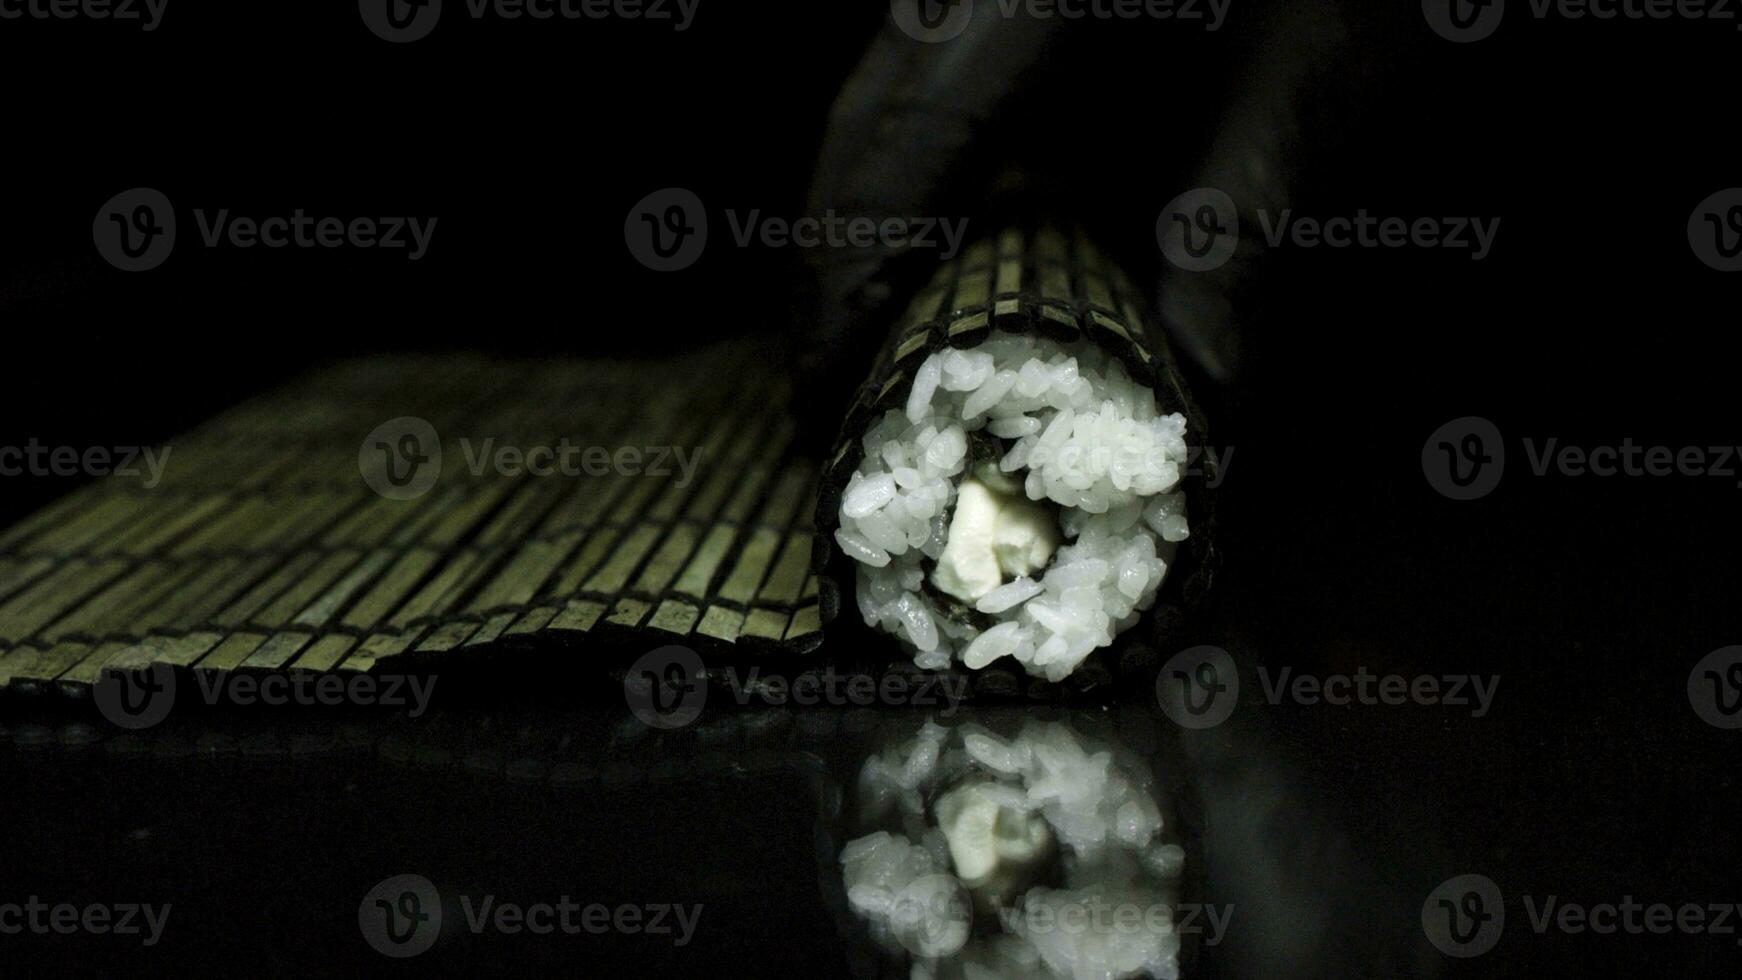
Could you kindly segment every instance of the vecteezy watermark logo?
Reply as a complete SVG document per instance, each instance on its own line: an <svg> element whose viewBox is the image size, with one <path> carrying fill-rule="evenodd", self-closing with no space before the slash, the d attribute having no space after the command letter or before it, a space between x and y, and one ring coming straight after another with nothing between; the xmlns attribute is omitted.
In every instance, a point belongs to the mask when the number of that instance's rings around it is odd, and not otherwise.
<svg viewBox="0 0 1742 980"><path fill-rule="evenodd" d="M1157 698L1162 709L1176 724L1188 729L1207 729L1220 724L1230 716L1239 700L1240 678L1232 657L1218 646L1202 645L1189 648L1176 654L1163 665L1156 681Z"/></svg>
<svg viewBox="0 0 1742 980"><path fill-rule="evenodd" d="M1742 188L1730 188L1713 193L1697 206L1690 217L1687 230L1690 245L1695 255L1710 268L1725 272L1742 270Z"/></svg>
<svg viewBox="0 0 1742 980"><path fill-rule="evenodd" d="M1156 226L1157 239L1165 258L1180 269L1194 272L1209 271L1220 267L1232 257L1238 244L1240 226L1238 213L1230 196L1218 189L1204 187L1188 191L1172 199L1162 211Z"/></svg>
<svg viewBox="0 0 1742 980"><path fill-rule="evenodd" d="M1471 261L1481 261L1491 252L1501 218L1375 216L1362 207L1352 216L1317 217L1297 215L1291 207L1275 212L1260 208L1256 213L1263 239L1270 248L1430 248L1470 252ZM1240 238L1240 218L1231 197L1216 188L1196 188L1171 200L1159 216L1155 232L1165 258L1180 269L1197 272L1213 270L1226 263L1234 254Z"/></svg>
<svg viewBox="0 0 1742 980"><path fill-rule="evenodd" d="M476 477L492 471L504 476L562 477L602 476L612 473L631 476L642 475L662 478L677 473L676 488L688 488L705 453L702 446L620 446L613 450L601 445L579 446L565 437L556 443L530 446L498 445L494 438L485 438L475 445L468 437L459 439L467 470Z"/></svg>
<svg viewBox="0 0 1742 980"><path fill-rule="evenodd" d="M166 663L156 662L142 670L105 669L93 688L92 696L100 714L112 724L124 729L139 730L155 726L167 718L175 703L177 679L173 667ZM147 652L149 648L135 647L120 653L120 657Z"/></svg>
<svg viewBox="0 0 1742 980"><path fill-rule="evenodd" d="M1005 932L1032 940L1035 936L1053 933L1075 936L1094 935L1098 936L1175 933L1182 936L1204 936L1203 946L1218 946L1223 939L1234 914L1233 904L1116 902L1099 895L1088 895L1076 900L1058 901L1065 893L1042 893L1028 896L1022 908L998 906L997 917Z"/></svg>
<svg viewBox="0 0 1742 980"><path fill-rule="evenodd" d="M431 948L440 935L442 923L442 906L439 892L428 878L415 874L404 874L388 878L378 884L365 895L358 908L359 927L366 942L380 954L393 958L406 958L418 955Z"/></svg>
<svg viewBox="0 0 1742 980"><path fill-rule="evenodd" d="M580 445L565 437L555 442L526 446L499 444L493 436L476 441L464 436L458 440L465 471L478 478L490 472L506 477L600 477L612 474L663 478L676 475L674 486L682 490L693 483L705 452L703 446L624 446ZM410 500L428 493L443 472L444 445L432 425L419 417L408 416L386 421L370 433L359 446L359 468L367 485L389 499Z"/></svg>
<svg viewBox="0 0 1742 980"><path fill-rule="evenodd" d="M630 252L641 264L655 271L666 272L682 270L694 264L705 248L708 235L707 214L698 196L685 188L666 188L647 195L630 210L624 226L625 240Z"/></svg>
<svg viewBox="0 0 1742 980"><path fill-rule="evenodd" d="M1538 22L1552 18L1571 21L1588 19L1607 21L1673 20L1734 22L1736 17L1729 0L1528 0L1529 15ZM1493 34L1503 17L1505 0L1423 0L1424 16L1432 29L1447 40L1463 43L1480 40Z"/></svg>
<svg viewBox="0 0 1742 980"><path fill-rule="evenodd" d="M1538 440L1527 436L1521 440L1530 474L1541 478L1552 472L1564 478L1666 477L1670 476L1737 479L1736 461L1742 457L1742 446L1678 446L1641 444L1628 437L1615 444L1563 444L1557 436ZM1423 470L1431 486L1451 499L1468 500L1489 494L1499 482L1505 459L1504 443L1497 428L1485 419L1467 416L1448 423L1429 436L1422 449Z"/></svg>
<svg viewBox="0 0 1742 980"><path fill-rule="evenodd" d="M168 663L154 662L140 669L106 668L93 688L93 699L101 716L118 727L137 731L164 722L181 696L191 694L203 705L334 707L345 705L405 709L407 718L423 717L432 701L438 677L379 673L317 674L310 672L265 674L208 671L196 674L194 688L178 687L177 675ZM117 658L145 663L154 653L150 647L141 645L122 652Z"/></svg>
<svg viewBox="0 0 1742 980"><path fill-rule="evenodd" d="M1425 706L1469 707L1472 718L1482 718L1490 711L1499 684L1500 677L1458 674L1405 676L1398 674L1375 674L1362 665L1352 674L1313 675L1286 666L1273 673L1266 665L1258 665L1257 674L1265 702L1275 707L1286 701L1307 707L1398 706L1409 704ZM1181 651L1164 664L1156 681L1157 698L1164 712L1182 728L1207 729L1225 722L1239 702L1240 674L1232 656L1217 646L1200 646Z"/></svg>
<svg viewBox="0 0 1742 980"><path fill-rule="evenodd" d="M55 19L62 20L84 19L136 23L147 33L154 31L161 22L168 0L0 0L0 20L34 19L39 20Z"/></svg>
<svg viewBox="0 0 1742 980"><path fill-rule="evenodd" d="M566 21L614 19L666 24L676 33L684 32L693 22L700 0L463 0L464 15L475 21L491 17L502 20ZM390 42L404 43L418 40L428 35L441 17L443 0L360 0L359 8L363 21L374 34Z"/></svg>
<svg viewBox="0 0 1742 980"><path fill-rule="evenodd" d="M866 707L875 705L938 709L936 716L946 718L954 714L967 695L967 678L932 674L911 677L891 672L878 679L862 673L837 673L832 665L820 671L805 672L794 678L764 672L757 666L745 672L729 668L721 671L733 698L740 707L755 702L768 706L778 707L790 704L799 706Z"/></svg>
<svg viewBox="0 0 1742 980"><path fill-rule="evenodd" d="M1274 215L1262 208L1257 213L1262 232L1268 245L1274 249L1285 244L1299 248L1404 248L1439 248L1455 251L1469 251L1471 261L1481 261L1491 252L1502 219L1459 216L1406 218L1373 216L1362 207L1353 217L1335 216L1323 219L1296 216L1291 208Z"/></svg>
<svg viewBox="0 0 1742 980"><path fill-rule="evenodd" d="M134 188L115 195L99 208L93 222L93 239L97 250L104 260L122 271L137 272L153 269L167 259L173 249L176 236L176 222L173 208L165 195L151 188Z"/></svg>
<svg viewBox="0 0 1742 980"><path fill-rule="evenodd" d="M442 443L432 424L420 417L404 416L382 423L365 437L359 448L359 467L366 484L381 496L395 500L411 500L422 496L434 486L442 470Z"/></svg>
<svg viewBox="0 0 1742 980"><path fill-rule="evenodd" d="M25 902L0 902L0 935L8 936L29 933L42 936L53 935L69 936L79 934L125 936L142 936L141 947L153 947L160 941L172 908L172 904L119 903L79 905L71 903L49 903L32 894Z"/></svg>
<svg viewBox="0 0 1742 980"><path fill-rule="evenodd" d="M1021 17L1032 20L1162 20L1201 24L1206 32L1215 32L1224 22L1232 0L996 0L984 4L985 9L1006 20ZM909 38L928 43L939 43L954 39L965 30L971 19L974 5L972 0L891 0L891 14L895 23Z"/></svg>
<svg viewBox="0 0 1742 980"><path fill-rule="evenodd" d="M408 261L418 261L427 253L438 218L398 217L312 217L299 208L289 216L272 216L261 219L233 216L229 210L194 209L201 244L207 248L336 248L406 250ZM168 258L176 242L176 212L165 195L150 188L136 188L114 196L99 209L93 223L93 238L99 255L120 270L132 272L152 270Z"/></svg>
<svg viewBox="0 0 1742 980"><path fill-rule="evenodd" d="M1731 902L1685 902L1678 905L1662 902L1642 902L1627 894L1618 901L1590 903L1568 900L1557 894L1520 896L1530 933L1540 936L1552 931L1568 935L1697 935L1732 936L1742 918L1742 904ZM1501 937L1506 922L1505 898L1492 880L1480 874L1464 874L1445 881L1430 893L1422 908L1422 924L1429 941L1445 955L1460 958L1476 957L1492 949Z"/></svg>
<svg viewBox="0 0 1742 980"><path fill-rule="evenodd" d="M82 449L69 446L49 447L32 438L23 446L0 446L0 476L65 477L79 476L136 478L144 477L140 485L144 489L153 489L160 484L173 448L165 445L161 450L144 446L90 447Z"/></svg>
<svg viewBox="0 0 1742 980"><path fill-rule="evenodd" d="M377 36L392 43L405 43L418 40L428 35L440 18L443 0L359 0L359 11L364 24Z"/></svg>
<svg viewBox="0 0 1742 980"><path fill-rule="evenodd" d="M958 37L969 25L973 12L974 0L890 0L891 16L898 28L909 37L925 43L941 43Z"/></svg>
<svg viewBox="0 0 1742 980"><path fill-rule="evenodd" d="M828 208L821 216L808 216L790 220L778 217L764 217L758 209L741 215L737 210L727 210L727 216L735 243L742 248L757 244L772 248L869 248L879 245L895 250L936 250L945 262L958 253L968 231L968 219L887 217L880 220L865 216L849 216Z"/></svg>
<svg viewBox="0 0 1742 980"><path fill-rule="evenodd" d="M1293 668L1284 667L1273 677L1267 666L1259 665L1258 675L1265 699L1270 705L1279 705L1285 698L1306 707L1324 704L1336 707L1415 704L1425 706L1469 707L1472 718L1484 718L1492 706L1500 679L1498 675L1470 675L1462 674L1428 675L1374 674L1361 665L1354 674L1314 675L1294 672Z"/></svg>
<svg viewBox="0 0 1742 980"><path fill-rule="evenodd" d="M865 249L880 246L892 251L935 250L944 261L955 257L967 236L968 220L930 217L845 215L831 208L819 214L792 219L765 215L759 208L743 212L732 208L725 211L733 242L738 248ZM707 244L708 217L698 196L682 188L667 188L644 197L630 212L625 222L625 241L633 257L654 271L676 271L694 264Z"/></svg>
<svg viewBox="0 0 1742 980"><path fill-rule="evenodd" d="M953 955L965 946L969 938L973 913L973 902L963 883L953 875L933 873L915 878L893 897L888 913L890 928L902 946L915 956L937 958Z"/></svg>
<svg viewBox="0 0 1742 980"><path fill-rule="evenodd" d="M1167 450L1137 449L1121 446L1087 446L1068 445L1056 450L1038 446L1030 452L1026 465L1070 481L1077 477L1087 478L1090 482L1114 472L1125 472L1156 480L1158 486L1172 486L1183 477L1200 479L1206 489L1218 489L1231 472L1231 461L1237 447L1231 445L1224 447L1193 445L1187 447L1184 468Z"/></svg>
<svg viewBox="0 0 1742 980"><path fill-rule="evenodd" d="M1448 879L1430 892L1422 907L1421 918L1424 931L1430 943L1444 954L1458 958L1474 957L1489 951L1498 943L1504 929L1505 913L1503 897L1498 887L1491 879L1479 874L1465 874Z"/></svg>
<svg viewBox="0 0 1742 980"><path fill-rule="evenodd" d="M635 717L650 727L665 730L682 728L694 722L706 704L708 693L705 669L700 657L691 649L677 645L669 645L648 652L634 662L624 676L623 681L626 702Z"/></svg>
<svg viewBox="0 0 1742 980"><path fill-rule="evenodd" d="M673 945L683 947L693 939L704 906L667 903L582 904L565 894L553 902L520 903L501 901L491 893L477 898L466 893L457 897L466 929L475 936L492 931L500 935L569 936L611 933L673 937ZM443 923L443 897L433 883L423 875L407 874L387 878L369 891L358 906L358 923L366 942L384 956L406 959L428 951L439 938Z"/></svg>
<svg viewBox="0 0 1742 980"><path fill-rule="evenodd" d="M1425 19L1434 32L1446 39L1458 43L1467 43L1483 39L1493 33L1504 16L1505 0L1423 0L1422 8Z"/></svg>
<svg viewBox="0 0 1742 980"><path fill-rule="evenodd" d="M1695 713L1706 723L1721 729L1742 729L1742 646L1734 645L1716 650L1701 659L1690 672L1687 684L1688 697Z"/></svg>
<svg viewBox="0 0 1742 980"><path fill-rule="evenodd" d="M1452 500L1475 500L1495 490L1503 474L1505 461L1504 444L1498 429L1491 421L1481 417L1467 416L1450 421L1433 432L1424 443L1421 458L1423 472L1430 486Z"/></svg>

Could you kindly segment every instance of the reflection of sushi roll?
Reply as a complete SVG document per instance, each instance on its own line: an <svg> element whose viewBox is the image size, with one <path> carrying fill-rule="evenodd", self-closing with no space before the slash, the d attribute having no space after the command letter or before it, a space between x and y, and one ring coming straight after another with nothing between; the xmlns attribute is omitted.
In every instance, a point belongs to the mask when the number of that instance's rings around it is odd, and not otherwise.
<svg viewBox="0 0 1742 980"><path fill-rule="evenodd" d="M852 561L852 580L839 582L867 624L898 637L920 667L941 669L958 660L973 669L1010 656L1032 674L1059 681L1150 609L1194 528L1185 490L1194 459L1187 440L1202 438L1170 361L1141 331L1133 293L1086 241L1043 230L1031 236L1012 231L977 245L942 270L914 301L861 394L832 463L819 513L828 546Z"/></svg>
<svg viewBox="0 0 1742 980"><path fill-rule="evenodd" d="M987 715L950 729L926 719L910 737L890 741L864 760L842 815L850 838L841 843L838 864L847 906L885 959L910 969L883 973L910 977L1178 977L1187 954L1174 913L1185 884L1186 852L1179 840L1171 801L1160 788L1150 761L1125 744L1091 737L1070 720L1015 723Z"/></svg>

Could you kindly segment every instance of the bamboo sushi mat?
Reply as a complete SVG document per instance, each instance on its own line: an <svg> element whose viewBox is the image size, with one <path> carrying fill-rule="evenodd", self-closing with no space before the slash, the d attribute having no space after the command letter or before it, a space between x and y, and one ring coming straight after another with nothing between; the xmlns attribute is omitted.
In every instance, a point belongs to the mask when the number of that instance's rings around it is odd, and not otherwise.
<svg viewBox="0 0 1742 980"><path fill-rule="evenodd" d="M760 343L745 340L657 362L509 360L473 355L399 357L342 363L242 405L169 444L160 484L148 489L137 479L107 476L0 533L0 688L83 690L107 667L137 669L156 663L207 670L369 671L393 659L471 649L490 655L538 643L587 649L577 638L663 639L705 650L809 651L821 642L816 583L811 571L816 461L790 453L795 430L787 381L759 361ZM408 417L426 421L441 447L439 464L423 445L409 447L434 479L427 488L382 484L370 458L401 444L405 430L382 424ZM476 465L503 450L566 446L638 453L601 469L599 454L570 456L570 475L533 475L516 466ZM686 480L676 448L693 461Z"/></svg>

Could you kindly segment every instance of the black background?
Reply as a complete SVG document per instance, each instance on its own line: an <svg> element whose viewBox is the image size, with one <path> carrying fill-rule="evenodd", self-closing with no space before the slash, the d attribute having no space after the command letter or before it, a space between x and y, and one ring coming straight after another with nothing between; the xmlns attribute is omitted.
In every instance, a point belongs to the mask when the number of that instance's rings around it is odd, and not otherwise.
<svg viewBox="0 0 1742 980"><path fill-rule="evenodd" d="M1573 901L1735 902L1736 736L1701 723L1684 697L1689 667L1737 638L1738 477L1534 477L1522 443L1735 445L1734 278L1702 266L1685 239L1689 212L1710 193L1736 184L1733 77L1742 36L1726 23L1532 20L1519 3L1494 37L1470 46L1439 40L1407 3L1367 27L1384 44L1346 67L1403 66L1349 111L1350 126L1305 169L1296 205L1303 213L1500 217L1495 251L1481 263L1447 249L1283 249L1264 268L1262 315L1248 326L1245 372L1211 396L1218 445L1234 446L1222 516L1227 570L1201 636L1244 659L1307 669L1500 674L1497 708L1480 720L1443 708L1276 708L1276 765L1380 853L1404 854L1431 838L1450 854L1392 909L1408 921L1426 888L1454 872L1487 872L1509 894L1557 894ZM714 207L798 216L830 101L887 9L704 3L685 34L651 24L470 22L451 14L429 39L394 47L368 33L351 3L171 4L158 32L87 22L0 21L7 208L0 232L1 444L122 445L163 439L315 362L347 354L464 346L538 353L653 355L653 332L617 327L658 321L659 343L783 325L795 257L772 249L713 246L692 270L665 276L641 268L623 247L623 217L650 190L682 185ZM670 962L635 947L616 952L654 973L687 972L740 955L764 968L840 970L839 940L808 909L813 861L803 816L763 782L730 783L688 801L626 799L565 825L533 797L462 807L435 789L307 810L331 774L262 781L228 807L216 802L235 785L195 775L117 783L25 763L32 780L8 779L4 807L31 814L32 880L102 882L114 808L153 813L160 829L182 813L229 816L284 840L265 864L251 844L186 853L190 888L247 896L254 866L293 896L350 892L303 885L366 846L438 867L454 853L475 858L534 823L538 842L602 850L603 878L711 895L709 882L759 877L760 890L722 885L740 904L732 928ZM431 254L198 248L190 210L226 208L241 214L439 215ZM1517 904L1501 948L1453 971L1506 974L1534 969L1735 971L1734 937L1532 936ZM1151 228L1192 151L1172 136L1172 120L1204 110L1197 80L1156 56L1151 87L1119 93L1133 125L1123 153L1155 159L1156 181L1128 188L1133 228ZM165 191L182 216L181 245L161 269L129 276L104 265L90 243L91 218L110 195L138 185ZM1507 438L1507 476L1488 498L1461 504L1435 494L1420 469L1422 442L1442 423L1465 414L1490 418ZM266 935L264 913L175 963L288 971L360 955L354 936ZM72 487L65 479L4 478L0 514L13 519ZM1194 56L1212 63L1238 45L1238 0L1230 23ZM419 820L418 846L394 852L408 818ZM768 865L734 850L749 835Z"/></svg>

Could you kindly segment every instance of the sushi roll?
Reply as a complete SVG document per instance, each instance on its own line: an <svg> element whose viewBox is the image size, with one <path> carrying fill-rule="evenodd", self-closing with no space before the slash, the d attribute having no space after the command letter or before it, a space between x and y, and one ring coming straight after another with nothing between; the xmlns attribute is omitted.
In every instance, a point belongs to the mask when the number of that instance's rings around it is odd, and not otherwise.
<svg viewBox="0 0 1742 980"><path fill-rule="evenodd" d="M1008 658L1034 676L1060 682L1152 608L1195 532L1191 486L1202 428L1164 349L1142 331L1135 294L1085 237L1046 230L1007 233L969 248L917 295L863 389L837 449L819 510L823 544L850 564L835 563L837 583L867 625L894 636L921 669L983 668Z"/></svg>

